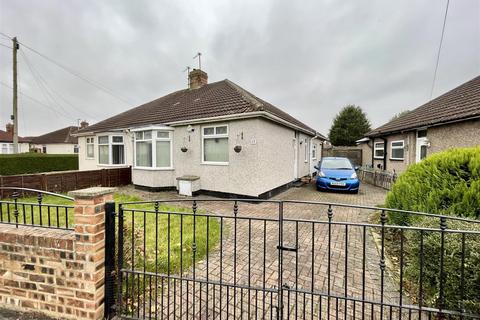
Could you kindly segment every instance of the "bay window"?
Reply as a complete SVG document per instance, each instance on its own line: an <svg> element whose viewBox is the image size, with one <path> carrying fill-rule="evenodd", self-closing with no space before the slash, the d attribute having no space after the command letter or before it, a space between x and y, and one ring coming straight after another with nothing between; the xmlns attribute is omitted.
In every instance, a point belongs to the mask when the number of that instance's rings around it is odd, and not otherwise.
<svg viewBox="0 0 480 320"><path fill-rule="evenodd" d="M374 143L374 158L379 159L383 159L384 155L384 143L382 142L378 142Z"/></svg>
<svg viewBox="0 0 480 320"><path fill-rule="evenodd" d="M99 164L114 165L120 165L125 164L124 145L123 136L115 135L107 135L105 136L99 136L98 139L99 161Z"/></svg>
<svg viewBox="0 0 480 320"><path fill-rule="evenodd" d="M170 131L162 130L145 130L135 132L135 166L141 168L147 168L170 169L172 168L171 148L172 148L171 133Z"/></svg>
<svg viewBox="0 0 480 320"><path fill-rule="evenodd" d="M209 164L228 164L229 159L228 136L228 126L224 125L218 126L204 127L202 133L202 139L203 153L202 162Z"/></svg>
<svg viewBox="0 0 480 320"><path fill-rule="evenodd" d="M404 140L400 140L398 141L392 141L391 144L391 159L394 160L404 160Z"/></svg>

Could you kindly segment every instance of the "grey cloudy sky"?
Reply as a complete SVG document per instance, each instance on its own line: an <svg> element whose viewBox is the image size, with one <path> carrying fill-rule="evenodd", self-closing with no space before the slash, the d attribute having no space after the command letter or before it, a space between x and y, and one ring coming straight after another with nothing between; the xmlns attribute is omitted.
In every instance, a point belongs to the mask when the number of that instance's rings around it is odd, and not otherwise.
<svg viewBox="0 0 480 320"><path fill-rule="evenodd" d="M361 1L357 0L289 1L278 0L262 1L177 1L52 1L0 0L0 32L19 37L20 41L60 63L109 88L129 103L122 102L69 74L25 48L19 54L19 87L23 93L44 103L40 104L20 95L19 131L23 136L40 134L75 123L80 118L93 123L186 86L186 74L181 71L188 65L196 67L193 57L198 50L203 53L202 67L208 74L211 82L228 78L260 97L274 104L327 135L333 117L345 104L359 104L366 111L374 127L382 124L397 112L415 107L429 100L438 45L442 26L446 0ZM480 74L480 0L451 0L434 97ZM11 113L11 89L0 84L0 125L3 129ZM11 50L0 46L0 81L11 87ZM50 95L39 88L38 81L50 89ZM0 36L0 44L10 46L9 40ZM33 77L28 61L37 77Z"/></svg>

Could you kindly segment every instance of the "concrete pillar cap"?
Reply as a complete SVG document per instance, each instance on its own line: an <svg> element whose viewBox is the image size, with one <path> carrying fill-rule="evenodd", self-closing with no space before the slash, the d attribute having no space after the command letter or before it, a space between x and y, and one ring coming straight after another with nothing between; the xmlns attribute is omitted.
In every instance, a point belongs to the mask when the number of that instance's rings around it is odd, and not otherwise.
<svg viewBox="0 0 480 320"><path fill-rule="evenodd" d="M114 193L117 189L118 188L108 187L92 187L88 188L71 191L67 194L75 198L88 198L97 197L108 194Z"/></svg>

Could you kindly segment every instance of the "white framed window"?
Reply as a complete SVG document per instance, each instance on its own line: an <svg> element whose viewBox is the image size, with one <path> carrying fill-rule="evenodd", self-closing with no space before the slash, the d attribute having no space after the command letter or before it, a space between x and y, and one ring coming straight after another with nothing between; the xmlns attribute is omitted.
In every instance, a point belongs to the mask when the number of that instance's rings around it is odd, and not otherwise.
<svg viewBox="0 0 480 320"><path fill-rule="evenodd" d="M78 154L79 152L79 146L78 145L74 145L74 151L73 149L74 153L74 154Z"/></svg>
<svg viewBox="0 0 480 320"><path fill-rule="evenodd" d="M172 132L170 131L156 130L156 139L154 148L155 150L155 157L154 162L156 168L173 168L172 157L172 142L171 138Z"/></svg>
<svg viewBox="0 0 480 320"><path fill-rule="evenodd" d="M390 159L395 160L404 160L404 140L400 140L396 141L392 141L391 144L391 148Z"/></svg>
<svg viewBox="0 0 480 320"><path fill-rule="evenodd" d="M374 144L374 158L379 159L383 159L384 155L384 142L377 142L375 143Z"/></svg>
<svg viewBox="0 0 480 320"><path fill-rule="evenodd" d="M42 153L46 153L45 154L47 153L47 147L48 146L44 145L42 147Z"/></svg>
<svg viewBox="0 0 480 320"><path fill-rule="evenodd" d="M229 152L228 129L228 125L221 125L217 126L202 127L202 163L209 164L228 165L229 159Z"/></svg>
<svg viewBox="0 0 480 320"><path fill-rule="evenodd" d="M121 165L125 164L125 154L124 141L123 136L119 135L106 135L98 137L98 151L99 157L98 162L99 164L114 165Z"/></svg>
<svg viewBox="0 0 480 320"><path fill-rule="evenodd" d="M86 158L89 159L93 159L94 157L94 137L87 137L86 140Z"/></svg>
<svg viewBox="0 0 480 320"><path fill-rule="evenodd" d="M312 144L312 159L316 159L317 157L317 149L316 151L317 146L316 144Z"/></svg>
<svg viewBox="0 0 480 320"><path fill-rule="evenodd" d="M4 143L2 144L1 153L4 154L9 154L13 153L13 144L9 143Z"/></svg>
<svg viewBox="0 0 480 320"><path fill-rule="evenodd" d="M135 167L140 168L146 168L169 169L173 168L172 159L172 132L165 130L145 130L135 132Z"/></svg>

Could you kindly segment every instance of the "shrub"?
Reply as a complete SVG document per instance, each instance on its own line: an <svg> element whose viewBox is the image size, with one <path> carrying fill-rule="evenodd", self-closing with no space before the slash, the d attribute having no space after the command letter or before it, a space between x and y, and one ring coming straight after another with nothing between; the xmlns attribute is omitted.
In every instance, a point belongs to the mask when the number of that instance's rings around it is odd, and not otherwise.
<svg viewBox="0 0 480 320"><path fill-rule="evenodd" d="M480 219L480 146L470 148L458 148L435 154L417 164L410 166L406 172L399 177L388 194L385 206L390 208L456 216L463 216L472 219ZM477 299L480 295L480 223L458 221L446 219L447 229L473 231L465 234L464 264L462 269L462 233L444 232L444 245L443 284L444 290L444 308L469 312L476 314L480 314L480 303ZM423 304L434 307L440 307L440 282L442 278L440 270L441 244L440 219L421 216L388 212L389 224L406 225L430 229L423 231L423 256L421 252L421 231L412 229L405 232L404 239L405 246L404 257L404 286L412 297L418 296L421 277L423 289ZM399 260L399 231L390 232L389 238L398 240L387 242L387 253ZM461 272L464 272L464 282L462 287Z"/></svg>
<svg viewBox="0 0 480 320"><path fill-rule="evenodd" d="M421 162L410 166L407 171L399 177L388 194L386 200L386 207L440 214L462 216L479 219L480 215L480 146L472 148L463 148L453 149L430 156ZM410 215L389 214L390 221L397 224L407 224L412 223Z"/></svg>
<svg viewBox="0 0 480 320"><path fill-rule="evenodd" d="M72 154L50 154L28 153L22 154L0 155L0 175L10 175L34 173L55 171L78 170L78 155Z"/></svg>
<svg viewBox="0 0 480 320"><path fill-rule="evenodd" d="M462 234L445 232L444 237L443 271L444 301L444 308L452 310L464 310L469 313L480 314L480 277L479 267L480 263L480 234L465 234L465 248L462 247ZM423 305L439 307L440 281L441 231L423 231L423 267L422 282L424 297ZM417 230L411 230L405 233L405 240L407 244L405 270L404 278L407 283L408 290L415 297L419 292L421 260L421 233ZM465 230L480 232L480 224L467 223L456 221L448 221L448 229ZM424 219L416 224L420 227L439 229L438 222L434 219ZM462 251L464 251L464 280L462 285Z"/></svg>

